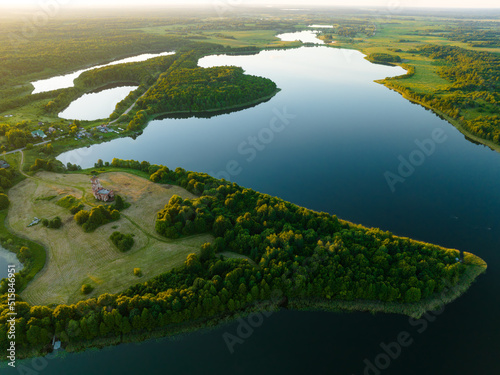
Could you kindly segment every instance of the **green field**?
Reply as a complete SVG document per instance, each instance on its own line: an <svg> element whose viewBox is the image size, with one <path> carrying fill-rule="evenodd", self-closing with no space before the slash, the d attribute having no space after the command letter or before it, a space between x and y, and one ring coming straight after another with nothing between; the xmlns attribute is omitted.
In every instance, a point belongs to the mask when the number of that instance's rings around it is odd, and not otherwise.
<svg viewBox="0 0 500 375"><path fill-rule="evenodd" d="M154 232L155 212L161 209L173 194L193 198L192 194L179 187L155 184L132 174L120 172L107 173L100 176L103 186L113 189L132 205L124 211L121 219L103 226L92 233L86 233L73 221L73 216L67 209L55 204L59 199L67 195L72 195L84 202L87 208L99 204L91 194L89 176L82 174L64 175L46 172L41 172L25 180L10 190L11 207L6 222L16 234L27 237L46 246L47 254L47 262L44 268L20 295L31 304L74 303L85 298L97 296L104 293L117 293L139 282L143 282L182 264L189 253L198 253L201 245L212 240L212 235L201 235L175 240L163 239ZM112 243L109 237L114 230L134 234L135 245L128 253L121 253ZM40 224L30 228L26 226L35 217L49 219L59 215L63 221L63 226L59 229L48 229ZM95 290L85 297L80 291L82 284L90 284ZM133 268L141 268L143 276L139 278L133 275Z"/></svg>

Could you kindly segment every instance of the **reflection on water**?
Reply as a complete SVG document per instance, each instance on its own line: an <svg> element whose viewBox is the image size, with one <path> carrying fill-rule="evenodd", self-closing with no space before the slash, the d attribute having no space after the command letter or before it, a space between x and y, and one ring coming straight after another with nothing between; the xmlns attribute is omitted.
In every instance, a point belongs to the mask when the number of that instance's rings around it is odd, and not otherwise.
<svg viewBox="0 0 500 375"><path fill-rule="evenodd" d="M173 54L176 52L162 52L164 53L152 54L143 54L114 61L110 63L96 66L89 68L76 71L65 75L53 77L48 79L40 80L32 82L32 84L35 88L32 94L34 94L64 88L73 87L73 81L77 78L84 72L95 69L101 68L107 66L120 64L124 63L137 62L144 61L155 57L164 56Z"/></svg>
<svg viewBox="0 0 500 375"><path fill-rule="evenodd" d="M76 120L94 120L108 118L114 110L116 105L126 97L131 91L135 90L139 86L122 86L93 93L85 94L71 103L65 110L57 115L62 118Z"/></svg>
<svg viewBox="0 0 500 375"><path fill-rule="evenodd" d="M317 38L318 31L310 30L307 30L299 32L285 33L277 35L275 35L283 41L300 41L304 43L324 44L324 41L321 40Z"/></svg>
<svg viewBox="0 0 500 375"><path fill-rule="evenodd" d="M13 253L7 250L0 246L0 279L7 277L8 271L8 266L11 265L15 265L16 267L15 269L18 273L23 267L19 260L17 259L16 254Z"/></svg>

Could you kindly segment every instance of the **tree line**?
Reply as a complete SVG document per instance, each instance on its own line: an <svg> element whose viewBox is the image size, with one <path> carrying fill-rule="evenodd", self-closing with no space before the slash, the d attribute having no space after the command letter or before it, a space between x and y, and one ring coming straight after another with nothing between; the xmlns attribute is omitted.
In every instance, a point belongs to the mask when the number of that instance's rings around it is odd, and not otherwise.
<svg viewBox="0 0 500 375"><path fill-rule="evenodd" d="M397 79L409 77L413 74L387 79L383 82L389 87L400 91L411 99L425 104L444 113L457 121L472 134L484 139L490 140L500 145L500 59L496 54L488 52L480 52L452 46L425 45L409 52L426 56L434 60L439 67L436 73L450 83L448 89L427 93L416 92Z"/></svg>

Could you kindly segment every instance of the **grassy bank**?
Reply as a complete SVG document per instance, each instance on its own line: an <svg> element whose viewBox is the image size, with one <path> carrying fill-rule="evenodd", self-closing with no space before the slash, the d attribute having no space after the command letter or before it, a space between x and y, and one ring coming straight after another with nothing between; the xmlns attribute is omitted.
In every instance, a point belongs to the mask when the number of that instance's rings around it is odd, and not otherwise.
<svg viewBox="0 0 500 375"><path fill-rule="evenodd" d="M500 152L500 145L492 141L487 139L481 138L471 133L465 128L460 120L454 118L435 108L428 104L410 97L405 93L397 88L393 87L385 80L378 80L375 82L382 84L392 90L397 92L401 94L403 98L407 99L413 103L418 104L432 111L440 117L444 119L452 125L458 130L465 136L470 139L476 142L484 145L495 151Z"/></svg>
<svg viewBox="0 0 500 375"><path fill-rule="evenodd" d="M19 272L22 277L22 283L16 285L16 292L19 293L25 289L28 284L46 265L46 252L44 246L40 243L34 241L20 234L17 235L13 233L8 223L7 218L8 210L0 210L0 239L4 248L18 255L20 248L27 247L32 254L31 258L23 263L24 268Z"/></svg>
<svg viewBox="0 0 500 375"><path fill-rule="evenodd" d="M387 55L396 56L402 60L398 65L406 69L412 67L413 73L409 75L383 79L376 81L402 94L404 98L431 110L454 126L468 138L476 142L487 146L496 151L500 151L500 145L486 138L490 135L485 133L485 138L472 134L464 125L462 118L468 121L475 119L481 116L494 116L499 114L492 106L485 106L484 100L480 98L476 99L477 93L472 91L467 94L474 104L464 108L458 105L453 107L459 114L453 117L432 105L429 101L425 103L410 97L402 91L407 90L420 96L426 96L437 99L438 105L440 101L453 100L454 91L452 82L447 79L441 74L440 69L449 65L445 60L414 52L424 45L451 46L478 52L500 53L500 48L496 47L487 48L477 47L474 43L465 41L467 37L462 41L449 39L448 33L461 31L453 18L441 19L431 19L423 17L400 17L397 22L381 22L377 24L376 31L371 36L364 36L358 35L352 38L338 38L340 47L356 49L367 55L367 60L370 55ZM486 21L483 26L487 28L492 26L486 26ZM480 27L480 22L474 27ZM393 86L403 87L401 91L398 87ZM443 28L449 30L445 32Z"/></svg>

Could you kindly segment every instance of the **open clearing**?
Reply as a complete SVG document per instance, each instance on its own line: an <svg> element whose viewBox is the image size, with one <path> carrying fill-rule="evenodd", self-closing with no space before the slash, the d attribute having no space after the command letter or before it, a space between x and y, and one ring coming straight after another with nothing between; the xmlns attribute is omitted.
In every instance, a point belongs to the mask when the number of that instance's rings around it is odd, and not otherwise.
<svg viewBox="0 0 500 375"><path fill-rule="evenodd" d="M70 303L105 293L118 293L132 285L143 282L182 264L190 253L197 253L203 243L212 241L213 236L206 234L175 240L163 239L154 230L156 214L168 201L172 195L177 194L184 198L196 197L180 187L156 184L138 176L122 172L112 172L99 175L102 185L113 190L132 205L123 211L120 220L102 226L92 233L86 233L75 223L69 210L56 204L59 199L69 194L83 200L87 209L100 204L91 193L90 176L81 174L59 174L42 171L18 184L9 191L9 197L11 201L7 222L11 229L18 234L43 244L47 250L47 262L43 270L35 277L21 294L28 303L40 305ZM109 237L114 230L134 234L135 245L128 253L122 253L113 245ZM51 219L56 216L61 216L64 225L59 229L48 229L40 224L29 228L27 226L34 217ZM86 283L90 284L96 289L90 294L85 296L80 291L81 286ZM133 275L133 268L141 268L143 276L139 278Z"/></svg>

